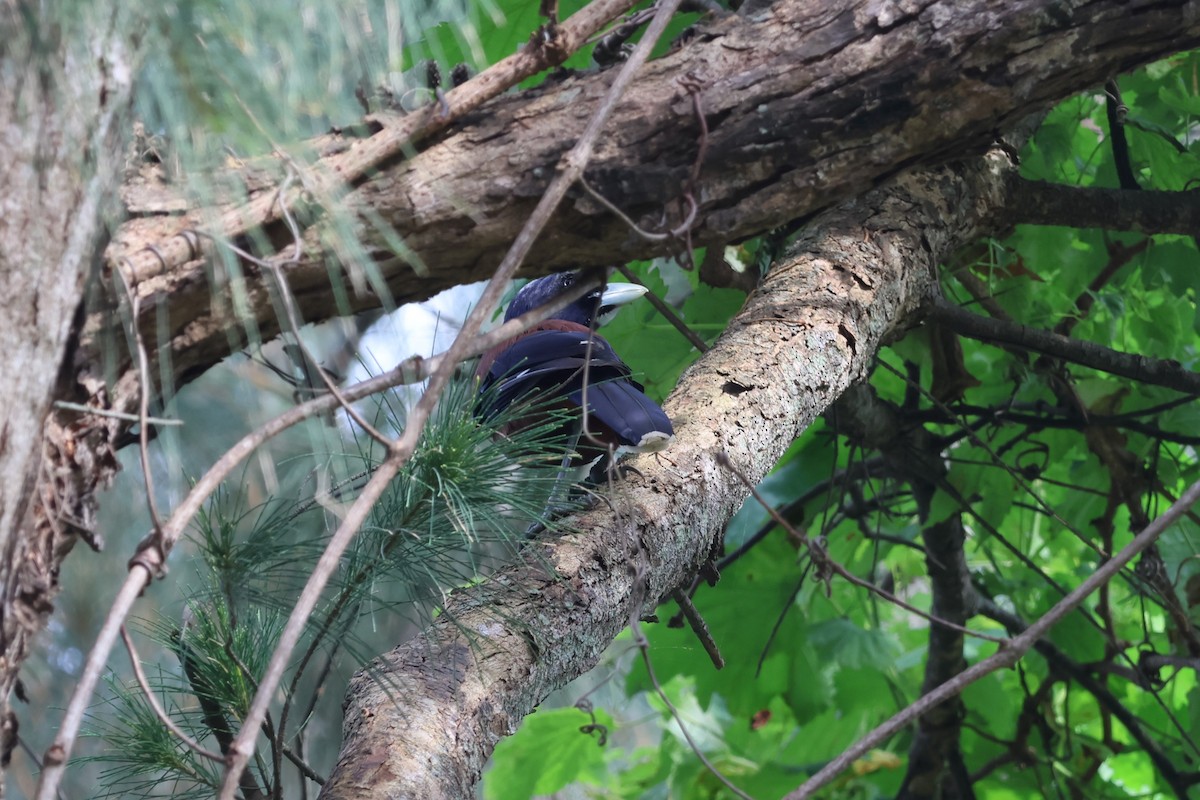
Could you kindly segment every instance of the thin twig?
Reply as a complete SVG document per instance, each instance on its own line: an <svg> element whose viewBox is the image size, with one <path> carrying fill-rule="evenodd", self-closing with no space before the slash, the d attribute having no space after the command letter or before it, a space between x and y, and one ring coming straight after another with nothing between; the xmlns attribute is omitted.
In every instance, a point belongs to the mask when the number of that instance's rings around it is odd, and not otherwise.
<svg viewBox="0 0 1200 800"><path fill-rule="evenodd" d="M202 757L218 762L225 762L225 756L220 753L208 750L202 746L179 727L172 719L156 698L144 672L134 644L123 624L120 629L120 633L128 652L135 676L145 698L161 722L190 749Z"/></svg>
<svg viewBox="0 0 1200 800"><path fill-rule="evenodd" d="M142 471L147 497L147 505L156 536L163 537L162 525L156 502L148 450L149 440L149 426L146 421L149 416L149 403L151 392L148 357L138 322L140 299L123 270L119 268L113 272L120 279L130 307L130 327L134 341L137 356L139 376L139 448Z"/></svg>
<svg viewBox="0 0 1200 800"><path fill-rule="evenodd" d="M647 581L646 577L649 567L648 554L642 541L638 539L634 545L630 569L632 573L629 602L628 623L633 644L637 648L646 668L648 677L656 693L670 712L678 725L682 734L698 759L719 781L743 800L754 800L734 784L712 763L691 736L686 722L661 685L653 668L648 639L641 630L640 623L641 612L646 600ZM614 490L613 481L615 470L611 463L613 452L610 444L610 463L607 473L610 495ZM605 498L619 524L622 513L617 507Z"/></svg>
<svg viewBox="0 0 1200 800"><path fill-rule="evenodd" d="M1102 558L1107 555L1101 548L1068 521L1060 516L1033 488L1019 471L1006 463L996 451L978 435L976 428L955 416L944 402L935 396L927 389L881 358L878 363L882 368L893 373L956 423L966 435L969 441L989 455L995 464L1006 472L1022 491L1029 495L1037 504L1043 507L1048 515L1076 537L1085 546L1091 549ZM971 508L964 498L960 497L947 481L941 480L938 486L958 499L964 510L970 511L979 520L979 515ZM1030 567L1040 572L1039 568L1030 563ZM981 519L981 523L985 525L991 524Z"/></svg>
<svg viewBox="0 0 1200 800"><path fill-rule="evenodd" d="M698 177L707 153L708 141L708 129L700 98L701 82L694 74L690 73L678 81L691 97L694 111L700 130L698 149L681 197L688 208L682 220L676 227L663 232L654 232L643 229L618 207L590 185L581 174L578 182L588 195L624 223L640 237L652 243L687 238L684 242L687 258L691 261L691 230L699 210L696 200ZM667 225L665 209L663 224ZM707 349L699 345L702 353Z"/></svg>
<svg viewBox="0 0 1200 800"><path fill-rule="evenodd" d="M645 296L658 313L662 316L673 326L701 353L706 353L710 348L699 335L694 332L675 312L667 303L652 292L648 292ZM624 263L617 267L623 276L632 282L639 285L645 285Z"/></svg>
<svg viewBox="0 0 1200 800"><path fill-rule="evenodd" d="M684 590L675 590L671 596L679 606L682 613L705 650L716 669L721 670L725 665L725 661L705 621Z"/></svg>
<svg viewBox="0 0 1200 800"><path fill-rule="evenodd" d="M318 375L329 392L337 399L340 406L357 425L370 436L385 447L390 446L390 439L370 424L356 408L345 400L336 384L329 375L317 362L313 354L300 336L300 326L295 307L295 303L282 265L273 260L265 263L274 278L291 332L297 345L307 362L313 364ZM293 254L285 263L292 264L298 262L303 252L302 239L299 227L286 204L285 192L295 176L295 172L290 172L278 191L277 200L281 207L281 212L293 236L294 245Z"/></svg>
<svg viewBox="0 0 1200 800"><path fill-rule="evenodd" d="M1109 561L1099 566L1077 587L1022 633L1008 640L996 653L965 670L955 677L932 690L879 726L831 761L797 789L785 796L784 800L803 800L831 781L857 759L884 741L930 709L959 693L967 686L995 671L1012 666L1055 625L1080 605L1091 593L1110 580L1137 555L1154 542L1166 528L1183 516L1200 498L1200 480L1190 486L1177 502L1151 523Z"/></svg>
<svg viewBox="0 0 1200 800"><path fill-rule="evenodd" d="M349 509L311 573L281 633L248 712L230 749L230 757L219 795L224 800L234 800L241 774L255 753L256 738L267 714L268 708L294 650L327 582L338 568L342 557L375 504L415 449L416 440L424 426L433 402L425 403L426 398L436 398L448 380L454 362L448 361L432 377L430 391L425 394L412 415L403 436L389 448L389 455ZM436 392L432 383L442 377Z"/></svg>
<svg viewBox="0 0 1200 800"><path fill-rule="evenodd" d="M304 777L322 786L326 783L326 779L314 770L300 755L296 753L283 742L279 742L278 746L281 750L283 754L299 771Z"/></svg>
<svg viewBox="0 0 1200 800"><path fill-rule="evenodd" d="M279 746L284 748L286 741L286 731L289 715L298 691L299 684L311 660L324 642L325 638L334 624L343 613L349 600L370 570L364 570L350 580L327 612L321 626L311 638L306 651L293 669L293 677L283 696L277 737ZM307 724L317 703L319 691L332 668L336 651L342 644L344 636L339 635L334 640L334 644L326 659L324 667L316 683L309 704L301 718L300 728ZM345 615L342 632L347 630L354 615L353 611Z"/></svg>
<svg viewBox="0 0 1200 800"><path fill-rule="evenodd" d="M717 454L717 462L737 477L761 506L768 512L777 523L808 548L820 575L831 572L859 587L865 589L894 604L933 623L959 632L965 635L1002 644L1009 640L975 631L929 613L906 602L880 587L853 574L842 565L829 557L823 546L792 526L774 506L766 500L740 469L736 467L725 453Z"/></svg>
<svg viewBox="0 0 1200 800"><path fill-rule="evenodd" d="M692 737L688 729L688 725L657 679L649 652L649 641L641 630L639 616L644 596L646 580L645 574L648 568L648 557L644 547L639 543L637 547L637 565L634 569L633 591L631 592L629 625L634 644L638 647L649 678L657 694L676 721L683 736L702 764L725 786L743 800L753 800L753 798L731 782L706 756Z"/></svg>
<svg viewBox="0 0 1200 800"><path fill-rule="evenodd" d="M411 456L432 410L449 380L458 362L468 357L472 341L498 305L510 281L570 187L583 172L604 125L670 19L680 0L664 0L638 47L616 77L575 146L565 156L554 179L501 262L438 369L431 375L428 387L409 416L403 436L391 444L388 456L347 512L311 574L284 627L255 697L231 748L231 762L225 774L219 797L223 800L233 800L239 776L253 754L258 729L305 626L327 582L338 567L342 555L395 474Z"/></svg>
<svg viewBox="0 0 1200 800"><path fill-rule="evenodd" d="M43 769L43 764L36 751L18 734L17 737L17 742L21 749L30 760L38 769L39 771ZM57 795L58 800L66 800L65 795L60 788Z"/></svg>
<svg viewBox="0 0 1200 800"><path fill-rule="evenodd" d="M156 417L143 417L139 415L94 407L83 404L59 400L53 402L56 408L104 417L139 423L143 423L159 426L180 426L184 424L182 420Z"/></svg>

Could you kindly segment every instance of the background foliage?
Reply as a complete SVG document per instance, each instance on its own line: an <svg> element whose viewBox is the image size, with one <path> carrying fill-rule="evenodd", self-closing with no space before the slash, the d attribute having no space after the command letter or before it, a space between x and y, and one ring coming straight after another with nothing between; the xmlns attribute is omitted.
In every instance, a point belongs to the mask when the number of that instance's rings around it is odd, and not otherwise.
<svg viewBox="0 0 1200 800"><path fill-rule="evenodd" d="M875 455L840 437L832 420L806 431L760 488L809 536L822 536L833 559L921 608L929 608L930 590L921 543L921 529L961 513L967 526L967 561L977 590L1004 611L1032 622L1097 566L1100 546L1110 552L1200 476L1196 456L1198 412L1194 397L962 339L961 365L973 380L957 402L938 401L929 332L920 329L882 353L871 385L903 413L904 424L923 425L947 442L945 483L924 514L910 487L892 474L853 480L845 472ZM687 722L706 757L752 797L778 797L919 695L928 648L928 622L841 580L816 580L806 553L751 500L726 531L727 553L767 530L760 543L725 567L716 587L700 586L695 599L729 665L715 672L690 629L646 625L656 680ZM1200 717L1194 669L1138 670L1143 653L1193 655L1164 605L1183 608L1189 622L1197 622L1200 527L1191 515L1160 539L1165 588L1128 571L1098 600L1057 626L1050 642L1111 693L1103 702L1037 653L1013 670L991 676L965 690L962 750L978 798L1175 796L1143 746L1114 715L1113 701L1123 707L1170 760L1185 767L1200 757ZM1197 251L1192 237L1025 225L1003 240L982 243L943 272L946 296L973 306L980 284L1012 319L1049 330L1070 319L1073 336L1127 352L1172 358L1193 370L1197 362ZM731 797L693 753L624 636L602 670L622 687L603 708L615 717L609 745L579 752L561 743L589 718L577 709L560 709L501 744L485 783L488 798L548 795L572 779L602 797ZM1197 165L1197 54L1185 54L1119 79L1134 170L1145 191L1194 189ZM1072 98L1050 112L1020 155L1024 177L1079 186L1118 186L1103 92ZM696 354L667 331L648 348L645 330L664 325L647 312L625 316L605 332L619 352L667 385ZM902 785L911 739L903 734L862 760L823 796L853 798L893 797ZM699 330L718 329L737 304L703 286L683 304L683 318ZM1104 434L1120 451L1128 471L1116 472L1089 445L1088 414L1115 418ZM531 786L520 765L554 748L554 776ZM968 663L994 652L996 644L966 639ZM1003 636L1002 623L976 616L971 628ZM1063 384L1079 405L1064 407ZM572 757L579 766L573 776L561 763ZM1020 423L1004 420L1008 411L1026 415ZM966 427L979 433L978 443L961 436Z"/></svg>

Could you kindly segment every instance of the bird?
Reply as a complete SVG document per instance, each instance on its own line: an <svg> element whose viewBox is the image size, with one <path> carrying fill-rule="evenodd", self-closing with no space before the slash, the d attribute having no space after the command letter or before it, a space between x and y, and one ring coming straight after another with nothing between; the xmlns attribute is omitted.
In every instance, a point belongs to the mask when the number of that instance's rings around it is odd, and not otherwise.
<svg viewBox="0 0 1200 800"><path fill-rule="evenodd" d="M632 379L632 372L605 339L595 333L595 329L615 316L621 307L641 297L647 290L643 286L626 283L609 283L586 294L551 317L485 353L475 371L480 384L477 414L484 419L494 418L500 411L519 403L537 403L540 407L557 398L552 405L579 413L561 432L567 451L563 461L564 473L569 465L590 467L587 482L595 484L624 453L662 451L675 437L671 420L659 405L645 394L643 385ZM505 314L505 322L543 305L572 288L581 277L581 272L554 273L527 283L510 302ZM500 434L541 422L536 413L525 419L518 415ZM587 411L583 414L585 374Z"/></svg>

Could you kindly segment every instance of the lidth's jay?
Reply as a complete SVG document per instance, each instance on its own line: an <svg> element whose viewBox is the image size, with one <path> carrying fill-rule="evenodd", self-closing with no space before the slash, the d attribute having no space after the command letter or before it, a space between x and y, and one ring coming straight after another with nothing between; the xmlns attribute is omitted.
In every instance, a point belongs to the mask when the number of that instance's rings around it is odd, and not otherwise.
<svg viewBox="0 0 1200 800"><path fill-rule="evenodd" d="M632 379L632 372L607 341L594 333L595 328L611 319L622 306L644 295L646 288L633 284L611 283L588 293L550 318L485 353L475 373L480 380L480 413L485 419L517 402L533 402L541 405L555 397L561 398L558 407L579 412L579 418L563 427L563 438L569 452L563 466L597 462L589 481L595 483L610 465L604 455L654 451L664 449L674 436L671 421L660 407L644 393L644 387ZM521 289L506 310L506 322L544 304L571 288L580 276L576 273L560 273L533 280ZM510 423L501 433L543 421L535 417L527 422ZM587 412L583 413L585 377Z"/></svg>

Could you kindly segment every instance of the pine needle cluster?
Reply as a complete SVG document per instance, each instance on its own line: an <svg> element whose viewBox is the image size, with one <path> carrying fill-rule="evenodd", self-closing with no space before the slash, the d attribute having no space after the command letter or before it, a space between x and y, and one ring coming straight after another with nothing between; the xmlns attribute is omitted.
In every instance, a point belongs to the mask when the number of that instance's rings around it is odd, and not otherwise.
<svg viewBox="0 0 1200 800"><path fill-rule="evenodd" d="M335 739L336 720L320 720L320 700L335 678L363 667L373 656L415 632L439 610L445 595L456 587L486 578L492 569L518 556L525 529L533 519L554 527L543 513L557 478L564 445L555 435L565 422L561 411L538 409L545 422L502 436L497 434L517 411L508 410L483 423L476 416L476 382L461 379L449 388L427 426L414 455L373 510L318 607L262 734L251 781L267 797L328 768L328 763L310 765L303 754L309 735ZM163 649L163 661L149 668L151 688L174 722L204 747L220 753L228 746L249 706L293 602L338 520L338 510L352 500L382 456L382 447L361 435L343 459L358 467L357 478L316 498L277 498L250 508L236 487L226 486L196 518L190 538L195 550L196 582L187 588L180 617L143 620L141 631ZM101 762L105 796L152 796L168 789L174 797L209 796L220 779L222 766L195 752L164 727L136 683L112 680L106 710L94 714L93 734L106 742L106 751L88 760ZM373 416L384 430L403 427L403 410L386 398L377 401Z"/></svg>

